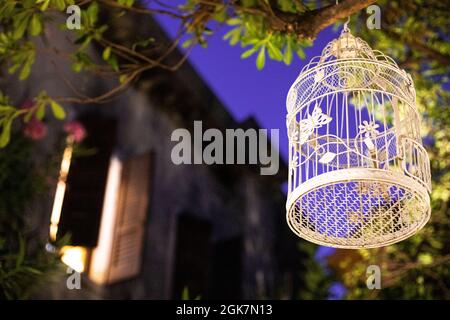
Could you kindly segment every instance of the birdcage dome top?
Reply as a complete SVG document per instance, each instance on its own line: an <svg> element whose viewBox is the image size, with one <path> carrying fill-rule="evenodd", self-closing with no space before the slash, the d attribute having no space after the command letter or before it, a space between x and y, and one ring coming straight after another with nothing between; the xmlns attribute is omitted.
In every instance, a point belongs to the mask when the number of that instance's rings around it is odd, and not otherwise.
<svg viewBox="0 0 450 320"><path fill-rule="evenodd" d="M360 38L354 36L348 28L344 28L339 37L328 43L322 51L321 55L312 59L302 70L302 73L307 70L313 68L319 64L325 64L337 60L355 59L370 60L385 63L394 67L398 68L397 63L391 58L380 51L372 49L367 42Z"/></svg>
<svg viewBox="0 0 450 320"><path fill-rule="evenodd" d="M405 70L401 69L393 59L378 50L373 50L366 41L354 36L346 26L338 38L329 42L323 50L321 55L313 58L302 69L298 77L291 87L287 96L287 110L295 112L302 108L307 100L309 103L312 97L318 97L335 91L366 90L387 93L406 101L411 107L415 107L415 91L411 77Z"/></svg>

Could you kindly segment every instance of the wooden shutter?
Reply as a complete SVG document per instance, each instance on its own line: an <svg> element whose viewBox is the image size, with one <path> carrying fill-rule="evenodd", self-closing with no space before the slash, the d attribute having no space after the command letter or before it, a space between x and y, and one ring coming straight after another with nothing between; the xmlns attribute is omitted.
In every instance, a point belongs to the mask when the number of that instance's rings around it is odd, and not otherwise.
<svg viewBox="0 0 450 320"><path fill-rule="evenodd" d="M109 231L113 235L109 238L112 243L99 243L103 248L97 248L96 250L109 250L106 254L96 256L95 250L92 258L102 261L92 261L92 265L96 267L95 273L91 273L91 278L98 283L109 284L133 277L139 275L142 258L142 249L145 230L146 214L148 209L150 172L150 154L145 154L131 158L122 163L121 167L120 180L116 205L112 223L106 223L107 217L105 217L105 227L114 229ZM105 262L107 263L102 267L97 267ZM101 234L106 230L100 230Z"/></svg>
<svg viewBox="0 0 450 320"><path fill-rule="evenodd" d="M118 219L116 227L112 253L111 267L109 277L109 282L113 282L135 276L139 273L141 264L141 259L146 216L148 206L149 192L149 187L150 155L146 154L128 160L123 166L117 217Z"/></svg>

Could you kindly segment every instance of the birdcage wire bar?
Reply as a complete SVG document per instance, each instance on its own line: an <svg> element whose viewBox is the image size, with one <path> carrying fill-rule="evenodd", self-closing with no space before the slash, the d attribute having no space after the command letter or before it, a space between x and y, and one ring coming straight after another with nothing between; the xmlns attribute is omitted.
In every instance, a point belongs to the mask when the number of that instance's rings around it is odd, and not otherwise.
<svg viewBox="0 0 450 320"><path fill-rule="evenodd" d="M416 106L415 91L411 77L397 66L394 60L380 52L372 49L362 39L354 37L346 26L339 38L332 41L324 49L321 56L313 58L302 70L299 76L290 89L287 98L287 124L289 143L289 164L288 197L286 206L288 225L298 236L322 245L346 248L366 248L383 246L397 242L414 234L426 224L430 215L431 176L428 155L422 144L420 133L420 116Z"/></svg>

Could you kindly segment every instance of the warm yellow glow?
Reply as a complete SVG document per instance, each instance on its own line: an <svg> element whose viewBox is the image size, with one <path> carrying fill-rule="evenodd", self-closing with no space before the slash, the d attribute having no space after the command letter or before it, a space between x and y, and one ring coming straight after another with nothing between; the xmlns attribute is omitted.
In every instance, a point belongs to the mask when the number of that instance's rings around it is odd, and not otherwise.
<svg viewBox="0 0 450 320"><path fill-rule="evenodd" d="M114 157L113 157L110 162L106 187L100 228L99 232L98 245L94 250L92 255L89 276L94 282L101 284L105 283L108 279L108 273L111 257L114 233L115 224L117 212L117 203L119 191L122 167L120 160Z"/></svg>
<svg viewBox="0 0 450 320"><path fill-rule="evenodd" d="M58 226L53 224L51 224L50 227L50 239L53 241L57 240L56 239L57 232L58 230Z"/></svg>
<svg viewBox="0 0 450 320"><path fill-rule="evenodd" d="M69 171L71 161L72 157L73 149L73 145L69 142L68 146L66 147L64 151L63 158L61 165L60 172L60 177L62 177L66 178Z"/></svg>
<svg viewBox="0 0 450 320"><path fill-rule="evenodd" d="M58 183L54 201L53 206L51 217L50 233L50 237L52 241L56 241L56 236L61 213L65 191L66 186L65 182L61 181L58 182Z"/></svg>
<svg viewBox="0 0 450 320"><path fill-rule="evenodd" d="M59 178L55 194L50 223L50 239L54 242L56 239L57 233L60 220L63 203L66 187L66 180L69 172L73 151L73 139L68 138L66 147L64 151L59 174ZM85 270L85 265L87 253L86 248L78 246L65 246L61 248L61 260L67 265L74 270L81 273Z"/></svg>
<svg viewBox="0 0 450 320"><path fill-rule="evenodd" d="M64 197L66 186L66 181L69 170L72 157L73 149L73 141L68 139L67 142L67 146L64 151L63 158L61 164L58 182L53 205L51 217L50 232L50 239L55 242L56 238L61 213Z"/></svg>
<svg viewBox="0 0 450 320"><path fill-rule="evenodd" d="M68 266L74 270L81 273L85 270L85 264L87 252L86 248L77 246L64 246L61 250L62 256L61 260Z"/></svg>

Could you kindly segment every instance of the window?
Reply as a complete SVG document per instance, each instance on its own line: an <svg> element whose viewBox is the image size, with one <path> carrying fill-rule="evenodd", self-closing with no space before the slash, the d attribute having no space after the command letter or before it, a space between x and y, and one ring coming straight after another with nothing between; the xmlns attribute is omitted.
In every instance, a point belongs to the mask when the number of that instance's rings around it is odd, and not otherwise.
<svg viewBox="0 0 450 320"><path fill-rule="evenodd" d="M150 161L150 154L145 154L131 159L123 163L114 158L111 164L108 179L108 185L105 196L105 202L101 224L98 245L93 251L89 275L92 280L100 284L108 284L136 276L140 272L147 208L148 210Z"/></svg>
<svg viewBox="0 0 450 320"><path fill-rule="evenodd" d="M140 270L146 215L148 208L151 154L141 155L122 161L113 155L115 131L116 125L114 120L88 113L79 119L86 128L88 135L83 143L84 147L94 150L92 156L73 156L73 147L70 142L64 151L59 180L55 196L50 227L50 239L55 240L65 234L71 234L71 246L62 247L62 261L75 270L88 274L90 279L99 284L109 284L138 275Z"/></svg>
<svg viewBox="0 0 450 320"><path fill-rule="evenodd" d="M184 288L188 288L190 299L199 295L205 298L208 288L208 281L211 257L211 233L212 229L211 224L207 221L189 214L182 214L178 217L177 224L176 255L174 272L173 297L180 300Z"/></svg>

